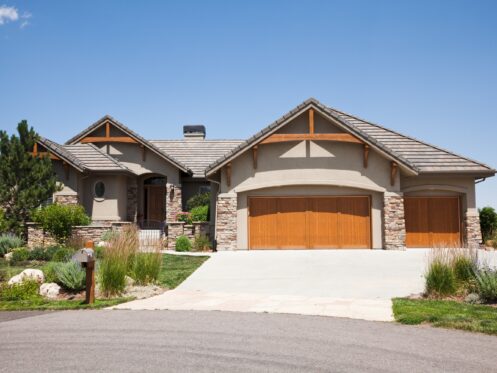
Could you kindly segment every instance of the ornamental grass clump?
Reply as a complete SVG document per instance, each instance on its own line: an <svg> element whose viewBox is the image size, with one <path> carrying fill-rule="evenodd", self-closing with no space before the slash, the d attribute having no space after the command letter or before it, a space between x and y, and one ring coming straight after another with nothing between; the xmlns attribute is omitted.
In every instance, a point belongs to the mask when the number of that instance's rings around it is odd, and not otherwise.
<svg viewBox="0 0 497 373"><path fill-rule="evenodd" d="M55 272L56 282L62 286L66 289L70 291L79 291L85 288L86 273L80 264L71 261L66 263L59 263L54 267Z"/></svg>
<svg viewBox="0 0 497 373"><path fill-rule="evenodd" d="M1 235L0 236L0 256L3 256L11 251L15 248L21 247L23 244L23 240L17 236L12 234L3 234Z"/></svg>
<svg viewBox="0 0 497 373"><path fill-rule="evenodd" d="M425 291L428 296L437 297L442 297L454 295L457 290L457 282L452 263L453 263L452 256L450 252L451 249L445 248L436 248L431 251L427 270L425 276L426 282Z"/></svg>
<svg viewBox="0 0 497 373"><path fill-rule="evenodd" d="M497 269L484 268L477 272L475 276L476 278L476 284L477 292L481 300L488 303L493 302L497 302Z"/></svg>
<svg viewBox="0 0 497 373"><path fill-rule="evenodd" d="M108 246L105 250L105 254L99 265L98 274L100 288L104 295L108 297L117 295L123 292L126 286L126 274L132 270L135 257L139 247L138 229L134 226L128 226L123 228L120 234L111 239Z"/></svg>
<svg viewBox="0 0 497 373"><path fill-rule="evenodd" d="M160 251L154 252L144 252L136 254L132 270L132 277L138 285L146 285L156 283L158 279L160 272L162 264L162 255Z"/></svg>

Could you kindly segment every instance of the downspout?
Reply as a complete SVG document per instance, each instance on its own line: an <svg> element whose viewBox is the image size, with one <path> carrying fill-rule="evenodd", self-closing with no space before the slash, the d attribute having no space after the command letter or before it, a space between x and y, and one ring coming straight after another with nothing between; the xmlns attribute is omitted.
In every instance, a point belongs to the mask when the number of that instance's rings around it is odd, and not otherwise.
<svg viewBox="0 0 497 373"><path fill-rule="evenodd" d="M214 183L218 185L218 190L216 195L215 204L215 213L214 232L214 241L213 239L214 245L213 244L215 251L217 251L217 221L218 213L217 202L217 198L220 193L221 189L221 182L211 179L206 175L206 180Z"/></svg>
<svg viewBox="0 0 497 373"><path fill-rule="evenodd" d="M482 177L484 178L477 179L475 180L475 184L478 184L484 182L486 179L486 177Z"/></svg>

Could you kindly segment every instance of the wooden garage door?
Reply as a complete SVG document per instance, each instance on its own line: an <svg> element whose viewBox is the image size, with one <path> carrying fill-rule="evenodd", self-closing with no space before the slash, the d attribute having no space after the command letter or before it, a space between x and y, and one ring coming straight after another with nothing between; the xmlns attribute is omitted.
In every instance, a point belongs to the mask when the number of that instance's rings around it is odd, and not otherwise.
<svg viewBox="0 0 497 373"><path fill-rule="evenodd" d="M406 242L406 246L413 248L420 247L459 246L461 242L460 224L461 226L459 197L405 197Z"/></svg>
<svg viewBox="0 0 497 373"><path fill-rule="evenodd" d="M254 249L286 249L319 248L371 248L371 242L370 201L368 196L353 196L349 197L249 197L249 248Z"/></svg>

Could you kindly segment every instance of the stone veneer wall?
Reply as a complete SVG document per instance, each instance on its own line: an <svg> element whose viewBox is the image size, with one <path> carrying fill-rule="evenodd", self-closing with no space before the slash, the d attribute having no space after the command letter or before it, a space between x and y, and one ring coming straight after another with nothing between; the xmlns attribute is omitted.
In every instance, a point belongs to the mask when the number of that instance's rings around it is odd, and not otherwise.
<svg viewBox="0 0 497 373"><path fill-rule="evenodd" d="M176 215L182 211L182 195L181 186L170 184L166 184L166 221L167 223L176 221ZM172 190L174 186L174 192Z"/></svg>
<svg viewBox="0 0 497 373"><path fill-rule="evenodd" d="M183 222L172 222L167 224L167 229L168 249L175 250L175 244L177 237L184 235L190 239L190 240L194 240L195 236L200 235L204 235L210 238L209 229L209 222L195 222L191 225L188 225Z"/></svg>
<svg viewBox="0 0 497 373"><path fill-rule="evenodd" d="M468 248L478 248L482 242L482 238L480 222L479 216L478 212L467 212L465 216L465 235L466 243Z"/></svg>
<svg viewBox="0 0 497 373"><path fill-rule="evenodd" d="M103 234L110 229L114 230L118 230L122 229L122 226L130 223L120 222L109 224L95 224L87 226L77 226L73 228L73 234L81 237L86 241L92 241L96 242L100 241ZM27 244L29 248L32 248L40 246L48 246L53 245L57 242L36 223L28 223L28 237Z"/></svg>
<svg viewBox="0 0 497 373"><path fill-rule="evenodd" d="M75 205L79 203L79 199L77 194L55 194L53 199L55 203L63 204L64 205Z"/></svg>
<svg viewBox="0 0 497 373"><path fill-rule="evenodd" d="M383 213L384 221L383 223L384 227L384 249L389 250L405 250L406 230L405 224L404 203L403 193L398 193L384 192L384 209Z"/></svg>
<svg viewBox="0 0 497 373"><path fill-rule="evenodd" d="M133 185L128 185L127 190L127 220L132 222L136 222L137 220L137 195L138 189L136 184L131 184Z"/></svg>
<svg viewBox="0 0 497 373"><path fill-rule="evenodd" d="M217 215L216 226L217 226L216 230L217 250L235 250L237 247L237 197L235 193L234 195L220 195L217 197L216 208Z"/></svg>

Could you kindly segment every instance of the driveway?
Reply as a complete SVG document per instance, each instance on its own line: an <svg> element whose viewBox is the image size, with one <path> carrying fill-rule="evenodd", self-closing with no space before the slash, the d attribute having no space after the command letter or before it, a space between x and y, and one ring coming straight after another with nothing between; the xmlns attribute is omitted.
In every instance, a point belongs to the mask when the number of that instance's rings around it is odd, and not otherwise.
<svg viewBox="0 0 497 373"><path fill-rule="evenodd" d="M422 292L424 284L423 276L428 250L389 251L377 250L296 250L292 251L244 251L218 252L176 289L152 298L127 303L115 307L121 309L219 310L224 311L269 312L348 317L370 320L392 321L391 298L406 296Z"/></svg>
<svg viewBox="0 0 497 373"><path fill-rule="evenodd" d="M0 372L251 372L492 372L496 370L495 337L427 327L411 327L390 323L296 315L189 311L165 311L161 312L139 311L66 311L0 323Z"/></svg>

